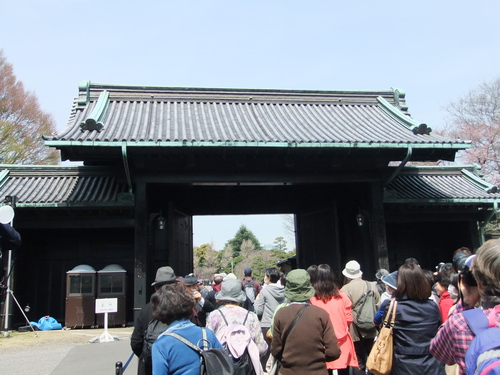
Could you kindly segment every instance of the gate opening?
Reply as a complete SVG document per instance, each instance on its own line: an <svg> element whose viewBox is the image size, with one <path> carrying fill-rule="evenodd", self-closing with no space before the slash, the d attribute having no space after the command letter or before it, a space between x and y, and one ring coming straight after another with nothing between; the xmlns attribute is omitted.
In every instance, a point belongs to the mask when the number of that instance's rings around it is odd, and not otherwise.
<svg viewBox="0 0 500 375"><path fill-rule="evenodd" d="M293 214L266 214L264 215L228 215L206 216L193 216L193 239L194 253L193 266L194 272L199 279L207 282L211 280L216 273L234 273L238 279L242 279L245 268L251 268L255 279L262 281L266 267L273 266L277 262L295 255L296 242L295 233L295 219Z"/></svg>

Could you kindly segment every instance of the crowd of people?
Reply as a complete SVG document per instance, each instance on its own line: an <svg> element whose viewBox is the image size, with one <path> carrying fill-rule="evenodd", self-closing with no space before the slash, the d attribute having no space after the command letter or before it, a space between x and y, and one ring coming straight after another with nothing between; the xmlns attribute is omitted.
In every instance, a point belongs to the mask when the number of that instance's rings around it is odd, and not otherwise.
<svg viewBox="0 0 500 375"><path fill-rule="evenodd" d="M201 342L203 326L209 333L207 340L213 348L224 348L238 370L253 374L334 374L345 375L370 374L366 363L392 300L397 301L393 330L393 361L391 374L461 375L483 365L469 361L471 344L477 352L480 344L472 345L478 332L475 321L486 320L490 327L500 327L500 240L489 240L474 253L467 248L461 248L451 255L449 263L441 263L432 271L422 269L416 259L408 258L397 270L378 269L374 281L364 279L360 264L355 259L346 263L340 280L328 264L311 265L308 269L296 269L284 274L276 267L266 269L262 285L252 278L252 269L246 269L241 280L233 274L215 274L210 290L199 284L194 273L178 278L170 266L159 268L153 285L156 291L136 319L131 341L134 353L140 358L139 375L199 374L199 360L196 352L186 350L182 343L167 333L175 332L197 346ZM488 352L488 369L500 368L500 350ZM162 327L155 336L151 334L154 321ZM154 336L150 350L145 341ZM480 362L486 356L475 353ZM364 321L371 311L369 325ZM277 362L282 367L275 373Z"/></svg>
<svg viewBox="0 0 500 375"><path fill-rule="evenodd" d="M235 373L285 375L299 374L346 375L370 374L367 360L392 301L397 301L393 330L393 348L392 375L421 374L439 375L500 374L500 239L486 241L475 253L465 247L458 248L451 256L451 262L439 264L434 271L422 269L415 258L409 258L396 270L377 269L375 282L364 280L360 264L355 260L348 261L342 271L343 280L339 280L328 264L311 265L308 269L295 269L285 274L275 267L266 269L263 285L253 278L251 268L244 269L244 277L240 280L233 274L215 274L210 290L206 289L193 273L179 278L170 266L160 267L152 284L155 290L149 303L138 313L131 338L131 348L139 359L138 375L155 375L200 374L200 361L198 351L190 350L175 335L196 346L224 349L234 365ZM15 250L22 243L19 233L7 223L0 223L0 261L4 250ZM4 279L10 275L0 275L0 292L5 290ZM276 363L280 364L279 372L274 372Z"/></svg>

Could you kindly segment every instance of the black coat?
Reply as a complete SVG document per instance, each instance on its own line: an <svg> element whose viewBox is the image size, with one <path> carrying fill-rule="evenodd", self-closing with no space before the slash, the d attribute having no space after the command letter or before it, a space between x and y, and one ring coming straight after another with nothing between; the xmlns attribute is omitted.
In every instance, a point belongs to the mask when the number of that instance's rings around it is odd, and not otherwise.
<svg viewBox="0 0 500 375"><path fill-rule="evenodd" d="M19 233L9 224L4 224L0 223L0 283L5 283L4 276L6 279L8 275L4 275L4 269L6 266L8 257L7 254L8 250L16 250L21 244L21 237Z"/></svg>
<svg viewBox="0 0 500 375"><path fill-rule="evenodd" d="M138 375L152 375L152 367L145 364L141 359L143 349L144 341L144 336L150 321L154 319L152 311L151 303L147 303L141 310L137 316L134 324L134 328L133 332L131 336L131 347L133 352L139 357L138 366Z"/></svg>
<svg viewBox="0 0 500 375"><path fill-rule="evenodd" d="M207 299L206 298L203 307L198 303L195 304L195 306L193 314L191 317L191 322L198 326L203 327L205 327L208 314L214 310L214 307L212 303Z"/></svg>
<svg viewBox="0 0 500 375"><path fill-rule="evenodd" d="M393 333L394 337L394 355L392 375L422 374L429 375L445 375L444 364L440 362L431 355L429 350L430 342L435 336L441 323L439 308L436 303L431 300L411 300L403 298L398 300L395 324Z"/></svg>
<svg viewBox="0 0 500 375"><path fill-rule="evenodd" d="M18 248L21 244L21 237L19 233L9 224L4 224L0 223L0 245L3 250L14 250Z"/></svg>

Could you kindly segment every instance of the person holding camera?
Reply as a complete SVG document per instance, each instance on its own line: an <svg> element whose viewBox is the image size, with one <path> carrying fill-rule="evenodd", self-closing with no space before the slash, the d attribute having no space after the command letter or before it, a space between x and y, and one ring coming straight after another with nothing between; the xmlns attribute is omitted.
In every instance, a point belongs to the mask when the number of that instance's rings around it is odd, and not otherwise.
<svg viewBox="0 0 500 375"><path fill-rule="evenodd" d="M7 288L7 279L9 275L6 274L7 260L7 250L15 250L20 247L21 243L22 243L20 234L9 224L0 222L0 261L2 265L0 272L0 286Z"/></svg>
<svg viewBox="0 0 500 375"><path fill-rule="evenodd" d="M461 273L459 285L461 298L455 310L447 319L431 342L430 349L431 354L440 361L448 365L459 364L459 375L464 375L466 371L466 356L468 349L475 338L475 334L470 326L466 316L473 321L480 322L484 319L486 327L500 327L500 239L491 239L484 243L477 251L475 255L467 258ZM484 314L485 318L480 320L475 315L468 315L472 309L479 303L478 314ZM496 354L485 352L483 357L496 358ZM474 370L476 366L472 363Z"/></svg>
<svg viewBox="0 0 500 375"><path fill-rule="evenodd" d="M200 287L198 283L197 277L192 272L184 277L184 282L187 290L192 293L192 295L195 301L195 305L193 311L193 315L191 321L195 324L201 327L205 327L208 313L212 312L214 309L214 305L209 301L203 297L200 291Z"/></svg>

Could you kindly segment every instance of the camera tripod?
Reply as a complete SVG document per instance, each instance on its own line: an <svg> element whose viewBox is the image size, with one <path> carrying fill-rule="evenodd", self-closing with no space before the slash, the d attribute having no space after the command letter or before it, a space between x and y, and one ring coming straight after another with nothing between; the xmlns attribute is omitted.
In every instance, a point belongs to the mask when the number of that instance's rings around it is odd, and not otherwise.
<svg viewBox="0 0 500 375"><path fill-rule="evenodd" d="M10 336L8 332L9 327L10 301L9 294L16 303L24 317L28 325L35 333L35 337L38 337L34 329L31 325L26 315L15 296L11 288L11 275L13 268L13 261L12 257L13 251L9 249L7 260L7 268L5 285L2 284L0 279L0 290L5 290L4 313L4 328L2 331L2 336L6 337ZM6 196L5 199L4 205L0 206L0 224L13 226L13 219L15 215L14 208L17 201L17 196ZM3 255L0 248L0 258ZM18 241L20 245L20 236Z"/></svg>
<svg viewBox="0 0 500 375"><path fill-rule="evenodd" d="M8 267L7 272L6 285L0 284L0 289L5 289L4 314L4 328L2 331L2 337L8 337L9 335L8 331L9 327L9 321L10 303L9 294L17 305L19 309L24 317L28 325L35 334L35 337L38 337L38 335L35 331L21 306L15 296L13 292L9 287L12 268L11 269L12 261L12 250L9 250L8 255Z"/></svg>

